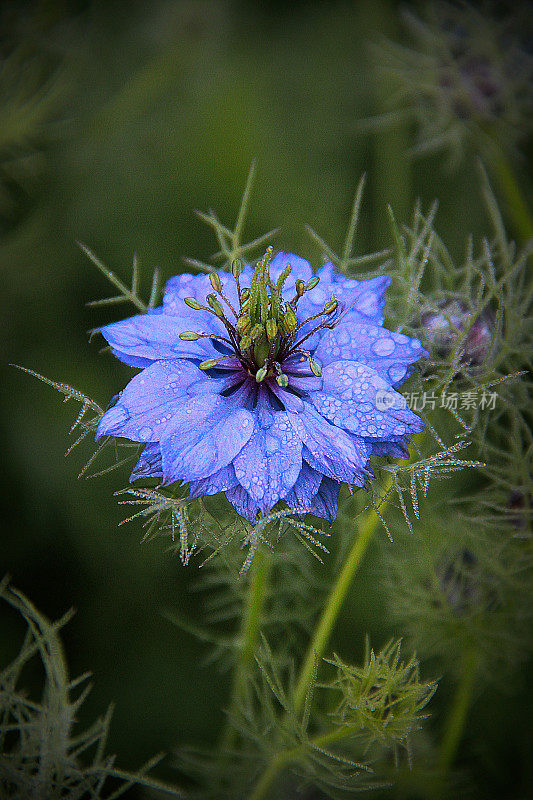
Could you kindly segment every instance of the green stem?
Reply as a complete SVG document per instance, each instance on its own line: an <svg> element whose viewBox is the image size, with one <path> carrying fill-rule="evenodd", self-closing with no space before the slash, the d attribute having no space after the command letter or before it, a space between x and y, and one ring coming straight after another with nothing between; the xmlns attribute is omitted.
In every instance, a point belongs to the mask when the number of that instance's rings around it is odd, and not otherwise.
<svg viewBox="0 0 533 800"><path fill-rule="evenodd" d="M296 686L294 704L296 712L302 709L314 672L316 662L323 654L349 588L356 572L378 525L380 518L374 509L370 509L352 546L341 570L332 588L307 651ZM389 493L392 483L392 476L385 487L385 497ZM386 499L382 505L387 503Z"/></svg>
<svg viewBox="0 0 533 800"><path fill-rule="evenodd" d="M272 759L266 770L262 774L249 797L248 800L263 800L280 771L290 763L296 761L303 751L305 747L301 746L279 751ZM337 728L328 733L319 735L310 740L311 745L318 748L323 748L330 744L342 739L354 732L349 728L342 728Z"/></svg>
<svg viewBox="0 0 533 800"><path fill-rule="evenodd" d="M506 156L498 146L493 147L489 164L497 180L506 203L507 209L516 234L522 240L526 242L533 238L533 218L519 183L510 163Z"/></svg>
<svg viewBox="0 0 533 800"><path fill-rule="evenodd" d="M479 661L479 655L475 647L470 647L465 653L461 675L445 727L438 760L438 769L441 782L443 783L447 773L454 761L463 733L466 720L471 703Z"/></svg>
<svg viewBox="0 0 533 800"><path fill-rule="evenodd" d="M248 593L241 626L240 639L241 648L238 662L235 667L230 705L230 717L236 713L246 690L248 669L253 659L259 634L262 614L264 607L270 562L269 556L258 549L252 562ZM236 733L230 718L221 740L221 750L229 750L234 744Z"/></svg>

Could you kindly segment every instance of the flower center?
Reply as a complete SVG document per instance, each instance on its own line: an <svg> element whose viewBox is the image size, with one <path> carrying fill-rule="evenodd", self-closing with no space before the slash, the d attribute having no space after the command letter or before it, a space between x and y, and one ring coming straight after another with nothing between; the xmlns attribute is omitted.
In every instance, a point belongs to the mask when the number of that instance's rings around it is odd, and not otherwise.
<svg viewBox="0 0 533 800"><path fill-rule="evenodd" d="M319 278L315 276L308 282L298 279L295 285L295 296L288 302L283 297L283 287L292 270L289 262L275 282L271 277L269 267L274 252L269 248L255 267L250 287L242 288L240 280L244 265L237 260L232 263L231 274L237 286L238 308L234 308L224 292L224 286L218 273L213 271L209 276L214 292L206 296L207 305L203 305L193 298L185 298L184 302L192 309L207 311L217 317L226 328L227 336L190 332L179 334L182 340L190 341L206 338L223 343L232 354L204 361L199 365L199 369L208 370L230 359L238 358L244 369L259 383L273 376L281 387L288 386L288 378L283 371L283 364L292 356L300 356L300 361L309 361L311 371L317 376L321 375L320 365L302 345L317 331L323 328L333 328L337 322L338 302L333 295L320 311L299 324L296 313L299 299L318 284ZM302 329L311 321L316 321L316 325L304 333Z"/></svg>

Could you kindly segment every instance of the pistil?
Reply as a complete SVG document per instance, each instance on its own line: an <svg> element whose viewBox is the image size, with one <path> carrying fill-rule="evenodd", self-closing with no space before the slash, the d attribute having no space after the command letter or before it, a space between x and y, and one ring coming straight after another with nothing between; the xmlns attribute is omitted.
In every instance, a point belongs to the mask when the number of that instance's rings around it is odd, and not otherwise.
<svg viewBox="0 0 533 800"><path fill-rule="evenodd" d="M183 332L179 337L185 341L194 341L200 337L222 342L232 350L232 355L203 361L199 368L206 370L235 357L258 384L271 377L283 388L287 387L289 379L283 372L283 363L292 356L301 355L301 361L308 361L311 372L319 378L322 369L310 352L302 347L302 343L322 328L333 328L339 320L330 318L338 309L338 303L334 296L325 304L322 310L299 323L296 314L298 302L305 293L315 288L319 281L317 275L307 282L299 278L295 284L296 294L289 303L283 299L283 287L291 272L291 265L287 264L275 283L270 276L269 267L272 257L272 247L268 249L255 267L250 288L242 288L240 280L243 270L242 263L237 260L232 263L231 274L236 284L239 305L236 310L223 291L223 283L218 273L210 273L209 279L214 292L206 296L207 305L203 305L193 298L186 298L185 302L191 309L207 311L218 318L226 328L228 337L190 331ZM314 320L322 320L298 340L297 333ZM226 316L222 303L229 308L235 319L232 323Z"/></svg>

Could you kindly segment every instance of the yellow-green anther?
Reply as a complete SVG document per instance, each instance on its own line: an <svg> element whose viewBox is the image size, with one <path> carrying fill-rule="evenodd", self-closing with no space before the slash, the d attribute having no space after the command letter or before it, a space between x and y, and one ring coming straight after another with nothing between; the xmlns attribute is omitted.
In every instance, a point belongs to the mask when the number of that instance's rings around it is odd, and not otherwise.
<svg viewBox="0 0 533 800"><path fill-rule="evenodd" d="M245 335L240 339L239 346L240 350L243 351L248 350L252 345L252 340L250 336L249 335Z"/></svg>
<svg viewBox="0 0 533 800"><path fill-rule="evenodd" d="M297 320L296 316L293 311L287 310L283 315L282 319L283 321L283 326L286 332L290 333L296 329L297 325Z"/></svg>
<svg viewBox="0 0 533 800"><path fill-rule="evenodd" d="M320 278L318 276L314 276L306 285L306 291L308 291L316 287L316 286L319 282Z"/></svg>
<svg viewBox="0 0 533 800"><path fill-rule="evenodd" d="M261 337L264 333L264 327L259 323L255 325L251 329L250 333L251 339L255 341Z"/></svg>
<svg viewBox="0 0 533 800"><path fill-rule="evenodd" d="M304 281L300 279L296 281L296 292L298 297L302 297L306 289L306 286Z"/></svg>
<svg viewBox="0 0 533 800"><path fill-rule="evenodd" d="M241 295L241 298L243 302L249 300L250 296L250 290L248 289L244 289Z"/></svg>
<svg viewBox="0 0 533 800"><path fill-rule="evenodd" d="M213 272L209 274L209 279L212 286L215 291L220 293L222 289L222 285L218 273L214 272Z"/></svg>
<svg viewBox="0 0 533 800"><path fill-rule="evenodd" d="M261 367L257 372L255 378L256 382L259 383L263 381L267 375L268 371L266 367Z"/></svg>
<svg viewBox="0 0 533 800"><path fill-rule="evenodd" d="M194 298L190 298L188 297L184 299L185 304L191 308L196 310L200 310L203 308Z"/></svg>
<svg viewBox="0 0 533 800"><path fill-rule="evenodd" d="M276 379L278 384L281 388L285 388L288 386L289 380L288 382L288 377L284 374L279 374Z"/></svg>
<svg viewBox="0 0 533 800"><path fill-rule="evenodd" d="M231 269L233 277L237 280L242 272L243 266L242 268L242 263L239 259L235 259L232 263L232 265Z"/></svg>
<svg viewBox="0 0 533 800"><path fill-rule="evenodd" d="M327 315L332 313L337 309L338 303L335 297L333 296L332 295L332 299L325 304L323 311L323 313Z"/></svg>
<svg viewBox="0 0 533 800"><path fill-rule="evenodd" d="M179 338L184 341L194 341L198 340L200 337L199 333L191 332L187 331L180 334L179 333Z"/></svg>
<svg viewBox="0 0 533 800"><path fill-rule="evenodd" d="M243 313L238 319L236 323L236 329L239 334L247 333L250 329L251 325L251 321L249 315Z"/></svg>
<svg viewBox="0 0 533 800"><path fill-rule="evenodd" d="M203 370L207 370L213 367L220 362L224 358L219 358L215 359L209 359L204 361L199 364L199 369Z"/></svg>
<svg viewBox="0 0 533 800"><path fill-rule="evenodd" d="M311 370L316 377L320 377L322 375L322 371L320 365L312 358L310 358L309 361Z"/></svg>
<svg viewBox="0 0 533 800"><path fill-rule="evenodd" d="M207 299L209 305L213 310L218 317L225 317L221 306L213 294L208 294Z"/></svg>
<svg viewBox="0 0 533 800"><path fill-rule="evenodd" d="M277 332L277 322L273 319L268 319L266 323L266 327L267 337L270 343L276 338Z"/></svg>

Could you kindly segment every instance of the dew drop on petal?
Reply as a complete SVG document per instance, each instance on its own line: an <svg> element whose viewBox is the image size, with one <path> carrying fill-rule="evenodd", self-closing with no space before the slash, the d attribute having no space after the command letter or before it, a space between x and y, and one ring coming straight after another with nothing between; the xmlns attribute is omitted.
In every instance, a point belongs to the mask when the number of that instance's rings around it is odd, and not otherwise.
<svg viewBox="0 0 533 800"><path fill-rule="evenodd" d="M395 347L394 341L389 337L385 337L377 340L372 346L373 352L380 356L385 356L389 355L394 351Z"/></svg>

